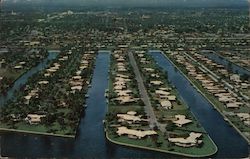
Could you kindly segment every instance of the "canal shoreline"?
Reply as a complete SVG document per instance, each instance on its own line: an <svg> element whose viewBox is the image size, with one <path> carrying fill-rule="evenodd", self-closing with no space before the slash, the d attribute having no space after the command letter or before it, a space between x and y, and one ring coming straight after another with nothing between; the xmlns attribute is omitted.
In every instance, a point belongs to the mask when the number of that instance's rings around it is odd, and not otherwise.
<svg viewBox="0 0 250 159"><path fill-rule="evenodd" d="M5 89L8 90L14 85L16 81L29 71L33 68L40 64L41 63L47 58L48 58L50 53L49 52L52 52L50 51L49 51L47 56L47 57L38 62L38 64L30 67L28 68L23 72L13 81L12 80L11 84ZM4 93L5 90L2 90L1 92L0 90L0 95L3 96L4 96L5 91Z"/></svg>
<svg viewBox="0 0 250 159"><path fill-rule="evenodd" d="M34 131L22 130L16 129L0 128L0 132L10 132L23 133L28 134L41 135L48 136L59 137L70 138L74 139L76 137L73 135L65 135L57 134L49 133Z"/></svg>
<svg viewBox="0 0 250 159"><path fill-rule="evenodd" d="M26 134L41 135L45 136L60 137L66 138L75 139L77 135L77 131L75 134L76 135L69 135L57 134L42 132L37 131L23 130L17 129L1 128L0 126L0 132L10 132L21 133ZM92 72L88 81L86 82L90 83L92 82L93 76L93 72L94 68L92 68ZM79 128L80 120L79 121L77 126L77 130ZM84 108L83 108L81 113L81 115L84 110ZM51 52L55 51L53 50L54 51L49 51ZM86 98L85 96L84 98Z"/></svg>
<svg viewBox="0 0 250 159"><path fill-rule="evenodd" d="M212 101L208 98L207 97L196 85L196 84L193 83L192 80L188 79L190 78L188 77L187 76L168 56L161 51L158 51L162 53L161 54L169 60L180 72L192 85L203 97L205 97L206 100L221 114L226 122L228 122L232 127L233 125L233 127L248 143L248 145L250 145L250 141L236 126L222 113Z"/></svg>
<svg viewBox="0 0 250 159"><path fill-rule="evenodd" d="M246 71L250 73L250 70L249 69L239 65L239 64L236 63L232 61L226 57L225 57L221 55L215 51L211 50L201 50L201 52L204 51L213 51L211 52L224 60L226 60L226 61L235 65Z"/></svg>
<svg viewBox="0 0 250 159"><path fill-rule="evenodd" d="M175 155L187 157L198 158L202 158L211 156L217 153L218 149L215 143L213 142L215 146L216 149L215 152L211 153L212 154L202 155L194 155L188 154L172 151L165 150L161 149L151 148L137 145L131 144L126 143L117 141L111 139L108 134L106 130L105 133L105 135L107 140L112 143L123 146L136 148L141 149L153 151L164 153ZM210 136L209 137L208 135L209 139L211 139Z"/></svg>
<svg viewBox="0 0 250 159"><path fill-rule="evenodd" d="M106 122L104 122L104 132L107 140L112 143L123 146L135 148L140 149L153 151L158 152L174 155L182 156L186 157L199 158L208 157L214 155L218 152L218 148L217 145L216 145L206 131L206 135L211 142L214 148L214 151L210 153L197 155L195 154L184 153L175 151L176 150L170 151L165 149L155 148L154 148L143 146L138 145L133 143L129 143L117 141L113 139L109 136L108 132L108 128L107 127ZM107 105L107 112L109 112L109 105ZM108 88L110 88L110 81L108 84ZM194 115L195 119L197 118ZM192 111L191 114L193 114ZM203 131L202 133L204 133Z"/></svg>
<svg viewBox="0 0 250 159"><path fill-rule="evenodd" d="M0 132L9 132L24 133L38 135L51 136L55 137L72 138L76 138L77 134L77 130L79 125L81 116L83 111L84 111L84 108L83 105L80 113L79 120L77 125L77 129L72 133L67 133L66 135L64 130L64 132L59 132L55 133L47 132L43 130L44 131L38 130L33 130L22 128L24 129L14 128L16 129L9 128L5 126L0 126ZM45 69L49 66L50 62L56 59L60 52L59 50L49 50L48 52L48 56L39 63L36 67L40 65L44 66L41 69L39 66L39 70L36 71L39 72ZM90 78L86 81L88 84L91 79L92 81L92 72L90 75ZM93 68L91 68L91 71L93 71ZM28 81L26 81L25 83L26 85ZM28 69L27 73L29 71ZM30 78L29 76L28 79ZM33 69L32 67L31 69ZM17 80L19 80L18 78Z"/></svg>
<svg viewBox="0 0 250 159"><path fill-rule="evenodd" d="M5 89L8 90L14 85L16 81L20 78L30 70L33 69L31 68L33 67L29 68L22 73ZM0 93L2 97L3 96L4 96L5 93L3 89ZM6 92L8 92L7 90ZM1 106L1 105L0 104L0 106Z"/></svg>
<svg viewBox="0 0 250 159"><path fill-rule="evenodd" d="M13 88L11 87L14 87L16 82L20 79L26 74L34 68L38 67L40 64L45 63L45 65L52 60L54 60L58 55L60 51L54 50L49 50L48 53L47 57L41 60L38 64L34 66L29 68L19 75L6 89L7 91L6 90L6 95L5 94L2 90L0 93L0 98L4 97L4 96L8 96L8 92ZM51 58L51 59L49 58L51 53L52 53L56 54L55 58ZM1 104L0 102L0 107L4 106L6 104L1 105ZM15 94L15 92L12 93ZM44 68L45 69L47 66ZM6 101L7 102L9 99Z"/></svg>

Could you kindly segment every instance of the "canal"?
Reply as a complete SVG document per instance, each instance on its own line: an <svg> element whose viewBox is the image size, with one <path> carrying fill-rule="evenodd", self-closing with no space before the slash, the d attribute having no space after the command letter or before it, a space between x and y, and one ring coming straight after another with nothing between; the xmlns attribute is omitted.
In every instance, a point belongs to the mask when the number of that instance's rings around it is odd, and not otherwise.
<svg viewBox="0 0 250 159"><path fill-rule="evenodd" d="M162 69L167 72L167 77L170 82L175 86L178 91L181 98L186 102L190 109L204 128L208 133L212 139L216 144L218 148L218 152L215 157L220 158L234 158L247 157L249 152L248 151L248 144L238 132L234 129L223 119L222 115L217 112L213 107L190 83L175 67L170 61L170 60L163 55L160 51L151 51L150 54Z"/></svg>
<svg viewBox="0 0 250 159"><path fill-rule="evenodd" d="M92 77L91 86L88 91L89 97L86 102L87 107L82 115L77 135L75 139L36 135L16 133L1 133L1 152L2 156L16 157L21 158L25 157L32 158L42 157L49 158L55 157L60 158L98 158L102 159L119 158L177 158L177 156L167 154L144 150L126 147L113 144L106 140L103 124L107 108L106 99L104 96L105 91L108 87L109 68L110 58L110 52L104 51L100 51L96 59L94 72Z"/></svg>
<svg viewBox="0 0 250 159"><path fill-rule="evenodd" d="M5 105L7 101L14 97L14 94L15 92L20 90L21 86L25 85L27 81L31 76L40 71L46 68L48 64L49 61L55 59L57 56L59 52L60 51L55 50L52 50L48 51L48 56L41 62L36 66L32 68L25 73L19 78L15 81L13 85L8 91L5 95L0 95L0 106L1 106Z"/></svg>
<svg viewBox="0 0 250 159"><path fill-rule="evenodd" d="M212 51L204 50L202 52L205 56L211 60L212 60L217 63L222 65L228 70L232 70L230 71L236 74L242 75L246 74L246 75L250 76L250 71L249 71L246 69L231 62L223 57Z"/></svg>

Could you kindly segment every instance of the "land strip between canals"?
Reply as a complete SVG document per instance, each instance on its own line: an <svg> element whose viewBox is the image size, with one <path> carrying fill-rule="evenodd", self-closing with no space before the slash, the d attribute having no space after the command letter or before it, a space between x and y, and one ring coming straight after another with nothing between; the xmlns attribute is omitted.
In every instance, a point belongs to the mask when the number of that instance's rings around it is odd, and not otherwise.
<svg viewBox="0 0 250 159"><path fill-rule="evenodd" d="M165 74L156 64L150 56L144 51L129 52L126 50L115 50L111 55L111 62L108 101L108 112L106 116L105 127L106 135L107 139L116 144L140 148L191 157L200 157L211 156L217 152L217 148L216 146L199 123L190 112L183 101L179 98L177 90L167 81ZM176 141L183 137L184 140L193 135L199 135L200 138L188 145L176 143ZM178 116L185 117L185 124L179 124Z"/></svg>
<svg viewBox="0 0 250 159"><path fill-rule="evenodd" d="M130 62L132 66L137 80L140 93L142 99L145 105L145 110L147 114L149 117L149 122L151 127L152 127L156 124L159 129L163 132L167 131L165 129L166 124L161 124L158 122L153 109L146 89L144 85L142 77L136 62L134 56L132 52L129 52L128 54Z"/></svg>

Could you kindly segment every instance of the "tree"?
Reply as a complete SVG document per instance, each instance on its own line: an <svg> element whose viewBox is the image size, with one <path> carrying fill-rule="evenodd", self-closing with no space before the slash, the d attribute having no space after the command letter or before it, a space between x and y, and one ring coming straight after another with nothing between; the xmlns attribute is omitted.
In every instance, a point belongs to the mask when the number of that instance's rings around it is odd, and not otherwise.
<svg viewBox="0 0 250 159"><path fill-rule="evenodd" d="M169 120L168 122L167 120L166 131L173 131L176 126L175 125L172 121Z"/></svg>
<svg viewBox="0 0 250 159"><path fill-rule="evenodd" d="M160 141L156 141L156 146L158 147L162 147L160 146L164 143Z"/></svg>
<svg viewBox="0 0 250 159"><path fill-rule="evenodd" d="M159 130L157 125L155 124L154 123L153 130L155 131Z"/></svg>

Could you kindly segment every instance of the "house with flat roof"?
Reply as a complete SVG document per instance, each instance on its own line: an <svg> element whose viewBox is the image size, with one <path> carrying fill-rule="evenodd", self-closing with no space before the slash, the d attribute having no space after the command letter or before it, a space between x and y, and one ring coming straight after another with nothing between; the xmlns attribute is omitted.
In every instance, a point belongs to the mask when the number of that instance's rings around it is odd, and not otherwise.
<svg viewBox="0 0 250 159"><path fill-rule="evenodd" d="M131 123L138 122L142 122L140 121L144 122L148 122L148 119L144 119L140 118L143 116L140 115L136 116L137 112L131 111L129 111L125 114L117 114L118 119L119 117L118 121L121 122L128 121L126 122L133 124Z"/></svg>
<svg viewBox="0 0 250 159"><path fill-rule="evenodd" d="M50 82L48 81L44 81L46 80L42 81L39 81L38 84L41 85L46 85Z"/></svg>
<svg viewBox="0 0 250 159"><path fill-rule="evenodd" d="M46 115L31 114L28 114L26 118L25 117L25 121L26 121L30 124L37 124L41 122L41 118L45 117Z"/></svg>
<svg viewBox="0 0 250 159"><path fill-rule="evenodd" d="M172 109L172 103L168 100L161 100L160 103L161 106L166 109Z"/></svg>
<svg viewBox="0 0 250 159"><path fill-rule="evenodd" d="M202 140L198 139L203 135L200 133L191 132L187 138L180 137L172 138L168 138L168 140L178 146L183 147L191 147L196 146L202 143Z"/></svg>
<svg viewBox="0 0 250 159"><path fill-rule="evenodd" d="M185 115L175 115L175 120L172 121L176 126L181 127L184 125L188 124L192 122L192 120L188 119L187 119Z"/></svg>
<svg viewBox="0 0 250 159"><path fill-rule="evenodd" d="M150 85L151 84L158 86L163 84L163 82L161 81L150 81Z"/></svg>
<svg viewBox="0 0 250 159"><path fill-rule="evenodd" d="M229 102L231 103L227 103L226 106L228 108L238 108L242 105L244 104L241 102Z"/></svg>
<svg viewBox="0 0 250 159"><path fill-rule="evenodd" d="M147 136L157 135L157 132L153 130L139 130L129 129L126 127L118 127L118 129L116 133L120 136L123 135L127 135L131 138L134 138L139 139L143 138Z"/></svg>
<svg viewBox="0 0 250 159"><path fill-rule="evenodd" d="M238 74L234 74L230 76L230 80L234 81L235 82L241 82L240 77Z"/></svg>
<svg viewBox="0 0 250 159"><path fill-rule="evenodd" d="M245 125L250 126L250 114L248 113L238 113L236 114Z"/></svg>
<svg viewBox="0 0 250 159"><path fill-rule="evenodd" d="M167 99L170 101L176 101L176 96L174 95L170 95L166 97L168 98Z"/></svg>

